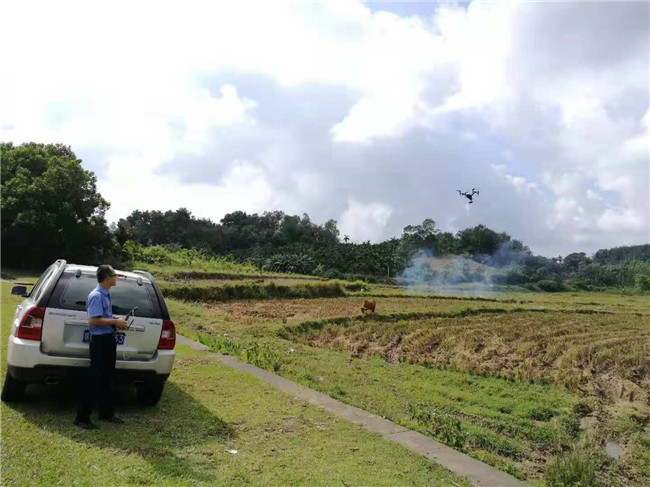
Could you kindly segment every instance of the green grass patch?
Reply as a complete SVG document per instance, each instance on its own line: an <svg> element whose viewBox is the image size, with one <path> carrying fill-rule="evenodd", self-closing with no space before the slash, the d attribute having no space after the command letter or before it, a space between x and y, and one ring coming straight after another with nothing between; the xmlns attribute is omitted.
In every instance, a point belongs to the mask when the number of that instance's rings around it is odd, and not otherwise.
<svg viewBox="0 0 650 487"><path fill-rule="evenodd" d="M552 460L547 467L545 475L546 487L596 487L600 485L597 481L597 466L592 452L580 451L575 451Z"/></svg>
<svg viewBox="0 0 650 487"><path fill-rule="evenodd" d="M303 298L307 299L341 297L346 295L345 283L338 281L331 281L287 286L273 283L263 284L250 283L214 285L191 285L179 283L161 283L161 289L164 296L187 301L197 301L209 303L235 300L272 299L288 299Z"/></svg>
<svg viewBox="0 0 650 487"><path fill-rule="evenodd" d="M337 351L308 347L273 337L257 337L256 341L262 350L271 351L272 362L258 364L267 370L274 366L280 375L341 400L427 434L440 441L478 458L486 452L492 464L503 466L504 470L521 476L527 471L530 476L531 462L540 461L551 452L557 452L571 444L572 439L565 430L564 424L558 421L541 422L530 418L530 411L542 402L549 405L561 417L573 415L573 408L579 399L559 388L534 384L524 384L506 380L406 364L389 364L379 358L351 359L349 354ZM242 358L252 339L248 337L211 338L203 335L201 341L213 345L215 349Z"/></svg>
<svg viewBox="0 0 650 487"><path fill-rule="evenodd" d="M150 272L158 279L168 281L188 281L195 280L199 281L206 280L247 280L270 279L287 279L309 281L327 281L327 279L311 276L307 276L296 274L288 274L257 271L258 272L243 273L234 271L230 272L220 271L219 272L211 271L192 270L190 271L167 267L151 269L150 265L144 267L149 267Z"/></svg>

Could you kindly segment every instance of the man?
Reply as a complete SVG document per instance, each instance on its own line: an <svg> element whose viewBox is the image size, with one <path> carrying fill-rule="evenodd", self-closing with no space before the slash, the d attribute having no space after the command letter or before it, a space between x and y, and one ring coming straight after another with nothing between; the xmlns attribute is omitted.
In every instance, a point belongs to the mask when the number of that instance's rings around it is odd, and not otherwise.
<svg viewBox="0 0 650 487"><path fill-rule="evenodd" d="M116 342L115 329L127 329L127 323L124 319L113 318L110 289L116 285L117 275L114 269L108 265L100 265L97 271L98 286L88 295L86 303L90 337L90 366L87 377L86 389L81 398L74 424L85 429L98 429L90 420L90 415L94 402L97 406L100 420L121 424L125 422L115 416L113 406L115 365L116 359Z"/></svg>

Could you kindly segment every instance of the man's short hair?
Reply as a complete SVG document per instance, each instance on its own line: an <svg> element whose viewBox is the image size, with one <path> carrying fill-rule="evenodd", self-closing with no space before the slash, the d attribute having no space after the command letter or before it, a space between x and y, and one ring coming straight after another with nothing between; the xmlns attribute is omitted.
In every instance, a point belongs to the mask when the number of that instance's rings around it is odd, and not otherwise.
<svg viewBox="0 0 650 487"><path fill-rule="evenodd" d="M115 270L109 265L100 265L97 270L97 279L98 283L101 283L113 274L115 274Z"/></svg>

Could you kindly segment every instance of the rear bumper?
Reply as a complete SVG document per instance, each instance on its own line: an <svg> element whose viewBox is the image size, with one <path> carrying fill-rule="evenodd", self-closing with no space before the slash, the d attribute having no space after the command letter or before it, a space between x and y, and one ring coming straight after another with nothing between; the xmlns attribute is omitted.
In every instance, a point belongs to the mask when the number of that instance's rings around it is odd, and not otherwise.
<svg viewBox="0 0 650 487"><path fill-rule="evenodd" d="M55 379L55 382L61 382L69 380L78 380L83 378L86 368L76 367L50 366L37 366L33 368L27 368L8 366L7 373L13 378L22 382L34 383L45 382ZM116 370L116 382L123 384L130 384L155 381L160 382L166 381L170 374L158 374L153 371L145 371L122 369L124 370Z"/></svg>
<svg viewBox="0 0 650 487"><path fill-rule="evenodd" d="M37 382L49 377L65 378L75 374L90 366L90 358L57 356L41 353L39 341L21 339L11 335L8 342L7 357L8 372L16 379L31 382ZM144 378L159 378L164 381L169 377L175 358L175 350L158 350L151 360L119 360L120 353L116 361L116 378L121 381L129 382L138 381Z"/></svg>

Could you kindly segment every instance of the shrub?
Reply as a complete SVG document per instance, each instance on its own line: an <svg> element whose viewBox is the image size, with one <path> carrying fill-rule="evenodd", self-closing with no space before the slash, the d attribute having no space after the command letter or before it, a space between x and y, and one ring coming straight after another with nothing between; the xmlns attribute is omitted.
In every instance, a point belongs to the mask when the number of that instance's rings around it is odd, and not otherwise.
<svg viewBox="0 0 650 487"><path fill-rule="evenodd" d="M573 452L566 456L556 459L548 464L545 475L545 479L547 487L592 487L596 485L596 469L591 460L591 456L586 452L578 451Z"/></svg>
<svg viewBox="0 0 650 487"><path fill-rule="evenodd" d="M536 283L538 288L544 291L549 292L559 292L564 290L563 285L559 282L552 280L541 280Z"/></svg>
<svg viewBox="0 0 650 487"><path fill-rule="evenodd" d="M583 401L576 403L573 408L574 413L580 417L583 417L589 415L593 410L592 406L588 403Z"/></svg>
<svg viewBox="0 0 650 487"><path fill-rule="evenodd" d="M339 271L335 269L329 269L324 272L323 272L322 276L329 279L341 279L343 278L343 274Z"/></svg>
<svg viewBox="0 0 650 487"><path fill-rule="evenodd" d="M575 287L577 290L586 291L592 291L594 287L590 284L581 279L571 279L570 281L571 285Z"/></svg>
<svg viewBox="0 0 650 487"><path fill-rule="evenodd" d="M646 275L637 274L635 277L635 286L634 284L635 291L643 293L650 291L650 278Z"/></svg>
<svg viewBox="0 0 650 487"><path fill-rule="evenodd" d="M503 285L509 284L508 283L506 274L502 274L496 273L491 275L490 274L489 280L492 284Z"/></svg>
<svg viewBox="0 0 650 487"><path fill-rule="evenodd" d="M506 273L505 277L506 281L505 284L509 284L513 285L526 283L528 280L525 274L519 270L511 270Z"/></svg>
<svg viewBox="0 0 650 487"><path fill-rule="evenodd" d="M411 404L408 407L410 416L434 435L439 438L446 444L455 448L464 449L467 438L465 432L462 430L460 421L452 416L434 407L425 405L420 402L415 405Z"/></svg>
<svg viewBox="0 0 650 487"><path fill-rule="evenodd" d="M549 408L545 406L536 406L532 408L527 412L527 417L534 420L541 421L546 421L550 420L554 415L555 417L556 412Z"/></svg>
<svg viewBox="0 0 650 487"><path fill-rule="evenodd" d="M288 273L311 274L317 269L317 266L309 255L305 254L284 253L274 255L265 261L264 267L265 269L273 272Z"/></svg>
<svg viewBox="0 0 650 487"><path fill-rule="evenodd" d="M354 292L363 291L368 291L368 285L364 282L360 280L357 280L352 283L348 284L345 285L345 289L348 291Z"/></svg>

